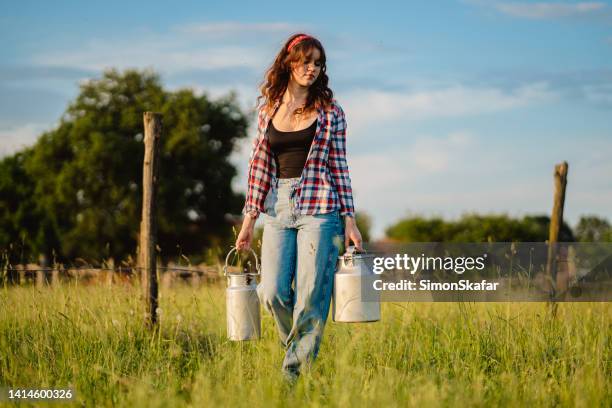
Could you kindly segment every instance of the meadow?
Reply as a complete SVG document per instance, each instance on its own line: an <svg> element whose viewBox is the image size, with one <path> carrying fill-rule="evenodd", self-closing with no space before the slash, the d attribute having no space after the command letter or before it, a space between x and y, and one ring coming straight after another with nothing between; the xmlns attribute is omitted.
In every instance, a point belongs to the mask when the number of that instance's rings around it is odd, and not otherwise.
<svg viewBox="0 0 612 408"><path fill-rule="evenodd" d="M0 386L45 388L73 386L77 394L74 403L62 405L151 407L182 406L284 407L317 406L347 407L474 406L612 406L612 306L608 303L559 303L556 317L551 316L547 303L383 303L381 322L362 324L341 324L329 318L318 360L292 387L284 382L279 370L283 354L271 316L262 310L262 340L247 342L231 342L226 339L224 283L195 287L179 285L160 291L160 329L150 333L143 324L144 305L137 287L129 285L87 286L74 282L38 289L32 286L0 287Z"/></svg>

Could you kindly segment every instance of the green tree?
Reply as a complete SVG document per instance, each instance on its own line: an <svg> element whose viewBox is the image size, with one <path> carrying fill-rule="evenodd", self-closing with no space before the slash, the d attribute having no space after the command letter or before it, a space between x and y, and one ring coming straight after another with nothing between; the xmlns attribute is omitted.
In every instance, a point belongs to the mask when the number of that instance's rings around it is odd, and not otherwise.
<svg viewBox="0 0 612 408"><path fill-rule="evenodd" d="M197 96L188 88L169 93L162 88L158 75L151 71L126 70L122 73L112 69L104 72L102 78L89 81L81 85L80 94L68 107L56 129L43 134L32 148L2 160L0 167L1 226L10 225L0 236L0 246L5 247L25 236L33 255L55 251L60 259L83 258L94 261L110 256L120 260L135 252L139 227L142 192L143 130L143 111L155 111L163 114L163 130L160 151L160 175L158 187L158 240L162 257L167 258L182 253L191 254L202 251L204 247L230 241L232 233L224 214L240 212L242 197L231 190L231 182L237 171L227 159L237 142L246 135L247 118L237 106L235 93L213 102L205 95ZM26 200L21 204L5 197L12 194Z"/></svg>
<svg viewBox="0 0 612 408"><path fill-rule="evenodd" d="M31 149L24 150L0 161L0 241L3 245L0 248L5 248L5 254L10 256L7 260L11 263L21 263L29 261L28 256L35 247L35 242L42 238L37 235L50 230L49 221L41 212L37 202L34 198L35 182L25 170L24 163L32 153ZM53 235L49 234L50 240L54 239Z"/></svg>
<svg viewBox="0 0 612 408"><path fill-rule="evenodd" d="M593 215L586 215L580 217L579 221L575 229L577 240L581 242L612 242L612 228L610 224L606 219Z"/></svg>

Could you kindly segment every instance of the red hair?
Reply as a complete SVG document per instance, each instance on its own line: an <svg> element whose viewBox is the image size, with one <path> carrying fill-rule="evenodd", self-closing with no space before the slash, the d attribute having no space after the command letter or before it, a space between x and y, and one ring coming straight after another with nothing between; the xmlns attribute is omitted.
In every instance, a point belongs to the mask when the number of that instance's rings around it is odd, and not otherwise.
<svg viewBox="0 0 612 408"><path fill-rule="evenodd" d="M323 47L319 40L306 34L298 33L288 38L284 45L278 53L273 63L266 72L265 77L260 86L261 95L257 99L257 108L261 107L271 111L275 103L280 100L288 85L292 68L292 64L304 61L311 55L314 48L318 49L320 53L320 57L321 71L314 83L310 86L304 110L304 113L320 107L327 107L331 104L333 97L333 92L328 86L329 79L326 73L326 55Z"/></svg>

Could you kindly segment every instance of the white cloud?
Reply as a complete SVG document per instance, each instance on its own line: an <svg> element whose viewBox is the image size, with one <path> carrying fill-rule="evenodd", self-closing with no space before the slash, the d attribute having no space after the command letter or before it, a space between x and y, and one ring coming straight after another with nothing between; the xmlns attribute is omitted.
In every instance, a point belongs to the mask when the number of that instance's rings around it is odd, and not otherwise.
<svg viewBox="0 0 612 408"><path fill-rule="evenodd" d="M206 36L223 37L238 35L244 36L249 35L267 33L285 33L295 29L295 25L281 22L271 23L244 23L232 21L224 21L226 22L194 23L176 27L177 31L194 34L201 34Z"/></svg>
<svg viewBox="0 0 612 408"><path fill-rule="evenodd" d="M49 124L33 123L28 123L23 125L1 129L0 130L0 157L9 155L25 147L33 144L43 131L49 128Z"/></svg>
<svg viewBox="0 0 612 408"><path fill-rule="evenodd" d="M583 92L585 97L587 101L592 103L599 104L612 105L612 83L606 83L608 84L592 85L586 85L582 87Z"/></svg>
<svg viewBox="0 0 612 408"><path fill-rule="evenodd" d="M263 70L270 61L271 56L266 47L279 45L270 41L261 41L261 35L269 34L276 38L282 33L289 34L293 32L291 24L282 22L262 23L243 23L229 22L190 24L171 28L168 32L158 33L148 31L135 33L117 38L91 39L78 49L60 50L43 50L31 59L30 63L52 67L62 67L69 66L76 69L101 70L110 66L119 68L150 67L168 73L173 73L188 70L200 70L244 67Z"/></svg>
<svg viewBox="0 0 612 408"><path fill-rule="evenodd" d="M194 90L194 93L198 96L205 93L212 99L216 99L227 95L232 90L237 93L237 99L240 106L245 111L249 112L255 108L256 100L259 94L257 84L248 85L236 83L231 86L215 85L205 85L195 84L191 85L187 84L181 84L180 88L184 88L188 87Z"/></svg>
<svg viewBox="0 0 612 408"><path fill-rule="evenodd" d="M347 102L343 105L351 119L351 130L359 129L371 123L377 123L390 120L400 120L404 121L473 115L507 110L532 104L549 101L557 97L545 82L539 82L518 87L511 92L505 92L501 89L480 87L468 87L459 85L437 90L429 90L406 93L364 89L351 92L344 98Z"/></svg>
<svg viewBox="0 0 612 408"><path fill-rule="evenodd" d="M592 15L606 7L606 3L598 2L562 3L552 3L548 2L532 3L514 3L497 2L494 7L499 11L512 16L533 19L541 19L562 18L589 15Z"/></svg>
<svg viewBox="0 0 612 408"><path fill-rule="evenodd" d="M186 43L158 42L141 39L119 44L113 41L99 40L90 41L83 49L66 51L53 51L35 56L31 63L49 66L70 66L75 68L101 71L109 66L121 69L139 67L149 67L169 73L195 69L203 70L236 67L259 68L265 65L266 61L265 55L255 48L242 46L195 47Z"/></svg>
<svg viewBox="0 0 612 408"><path fill-rule="evenodd" d="M463 0L467 3L492 8L504 14L515 17L531 19L548 19L597 16L600 11L607 7L606 3L602 2L567 2L563 3L555 2L535 2L531 3L476 0Z"/></svg>

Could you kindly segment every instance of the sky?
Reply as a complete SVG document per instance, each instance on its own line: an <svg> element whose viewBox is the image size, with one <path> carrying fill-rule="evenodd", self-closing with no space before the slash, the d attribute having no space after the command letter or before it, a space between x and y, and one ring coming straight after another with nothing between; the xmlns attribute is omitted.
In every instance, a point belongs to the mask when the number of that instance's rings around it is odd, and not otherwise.
<svg viewBox="0 0 612 408"><path fill-rule="evenodd" d="M289 35L304 31L320 39L326 50L330 85L347 118L347 152L356 210L366 212L373 221L372 236L381 239L386 228L404 217L417 215L455 219L468 212L517 216L552 212L554 164L567 160L569 167L564 216L573 227L581 215L597 215L612 220L612 1L552 1L542 2L474 0L343 2L298 2L106 1L102 2L58 1L46 8L42 2L21 1L4 2L0 20L0 157L34 143L42 131L54 129L67 106L79 93L79 82L101 77L105 67L151 69L159 73L166 90L189 88L217 99L234 89L245 112L253 108L262 76ZM245 192L249 149L256 128L252 123L248 136L230 158L239 172L233 183L235 190Z"/></svg>

